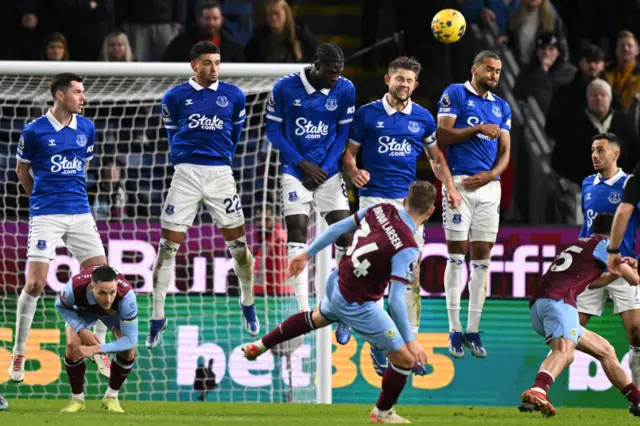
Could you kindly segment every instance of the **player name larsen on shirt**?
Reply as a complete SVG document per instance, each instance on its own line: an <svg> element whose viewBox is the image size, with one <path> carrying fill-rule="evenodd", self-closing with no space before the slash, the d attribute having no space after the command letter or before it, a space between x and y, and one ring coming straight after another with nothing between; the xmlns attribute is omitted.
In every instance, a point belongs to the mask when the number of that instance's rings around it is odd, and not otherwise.
<svg viewBox="0 0 640 426"><path fill-rule="evenodd" d="M385 232L391 243L396 250L402 247L403 244L396 232L395 228L390 224L388 219L383 211L382 206L377 206L379 207L374 208L374 213L379 223Z"/></svg>

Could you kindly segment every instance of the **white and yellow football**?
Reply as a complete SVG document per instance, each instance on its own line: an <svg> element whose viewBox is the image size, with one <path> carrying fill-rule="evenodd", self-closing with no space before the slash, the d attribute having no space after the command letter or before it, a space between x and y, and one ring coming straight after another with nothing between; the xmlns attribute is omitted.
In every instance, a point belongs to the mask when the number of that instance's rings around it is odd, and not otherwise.
<svg viewBox="0 0 640 426"><path fill-rule="evenodd" d="M434 16L431 25L431 30L436 39L446 44L454 43L460 40L466 32L466 21L462 13L454 9L443 9Z"/></svg>

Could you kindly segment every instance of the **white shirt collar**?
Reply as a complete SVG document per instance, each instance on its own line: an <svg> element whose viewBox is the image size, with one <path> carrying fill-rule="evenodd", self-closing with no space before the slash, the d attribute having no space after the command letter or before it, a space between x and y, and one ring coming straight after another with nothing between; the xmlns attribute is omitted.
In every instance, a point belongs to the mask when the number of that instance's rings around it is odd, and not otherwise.
<svg viewBox="0 0 640 426"><path fill-rule="evenodd" d="M316 90L311 84L308 80L306 76L305 69L303 69L299 74L303 85L308 95L310 95L317 91ZM325 88L324 88L319 91L325 95L328 95L331 89Z"/></svg>
<svg viewBox="0 0 640 426"><path fill-rule="evenodd" d="M610 178L604 181L607 185L612 186L616 183L623 177L627 174L620 168L616 174ZM602 177L600 173L598 173L595 178L594 181L594 186L600 183Z"/></svg>
<svg viewBox="0 0 640 426"><path fill-rule="evenodd" d="M189 78L189 83L194 89L199 91L204 89L206 88L200 85L196 82L194 77ZM215 91L218 91L219 81L218 79L217 81L209 86L208 89Z"/></svg>
<svg viewBox="0 0 640 426"><path fill-rule="evenodd" d="M482 97L482 96L478 94L471 84L469 80L464 83L464 87L469 91L477 96ZM493 95L489 90L487 93L486 99L490 100L491 101L495 101L495 97Z"/></svg>
<svg viewBox="0 0 640 426"><path fill-rule="evenodd" d="M382 99L382 104L387 114L390 116L394 114L398 111L389 104L387 100L387 94L385 94ZM412 111L412 103L411 99L409 99L407 104L400 112L406 115L410 115Z"/></svg>
<svg viewBox="0 0 640 426"><path fill-rule="evenodd" d="M45 116L56 131L58 131L62 130L65 126L66 125L61 124L53 115L50 108L45 115ZM76 115L78 114L72 114L72 118L70 124L67 126L71 128L71 129L76 130L77 128L77 120Z"/></svg>

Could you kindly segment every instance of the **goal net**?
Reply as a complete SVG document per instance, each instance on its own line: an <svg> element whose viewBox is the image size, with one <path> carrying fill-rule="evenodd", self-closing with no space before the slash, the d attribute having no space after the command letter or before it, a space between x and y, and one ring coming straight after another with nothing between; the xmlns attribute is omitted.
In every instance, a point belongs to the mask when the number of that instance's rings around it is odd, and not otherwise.
<svg viewBox="0 0 640 426"><path fill-rule="evenodd" d="M135 367L121 392L122 399L195 401L194 380L197 367L212 368L218 386L207 396L210 401L278 402L283 401L314 402L317 398L316 337L312 335L286 344L250 363L242 357L241 345L252 340L245 332L238 303L239 289L227 248L205 209L200 211L176 259L175 272L166 302L166 315L170 325L160 347L151 352L144 346L151 310L152 268L160 235L160 213L174 171L169 162L169 146L161 118L161 98L167 89L187 79L192 73L188 64L0 63L0 175L1 181L0 203L0 385L6 398L67 398L71 392L64 369L64 323L53 308L56 294L80 268L60 240L55 261L50 264L45 294L41 297L27 344L26 381L18 385L10 382L7 371L12 351L17 299L25 282L26 244L28 233L28 199L15 176L16 152L20 133L25 124L45 113L52 106L48 88L52 75L69 70L83 76L87 102L82 113L96 124L96 154L89 168L87 185L91 207L111 264L130 280L138 294L140 335ZM232 164L246 221L247 238L256 259L255 274L256 304L263 334L299 309L292 289L285 286L286 240L279 189L279 155L265 137L265 103L277 77L300 70L298 65L222 65L222 80L238 85L247 94L247 120ZM89 361L84 389L88 398L102 397L108 382ZM310 266L310 295L315 298L316 264ZM312 216L310 239L315 233L315 220Z"/></svg>

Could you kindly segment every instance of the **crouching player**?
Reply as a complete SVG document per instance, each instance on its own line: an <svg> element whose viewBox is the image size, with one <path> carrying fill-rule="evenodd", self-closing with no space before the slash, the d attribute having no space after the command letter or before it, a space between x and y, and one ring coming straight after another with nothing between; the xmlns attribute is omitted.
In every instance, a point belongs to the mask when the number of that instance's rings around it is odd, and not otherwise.
<svg viewBox="0 0 640 426"><path fill-rule="evenodd" d="M580 238L556 257L549 269L544 275L530 303L530 315L533 328L551 348L551 352L541 365L533 386L522 394L522 403L519 407L520 411L539 411L545 416L551 417L556 414L556 410L548 400L547 393L554 381L568 365L572 364L575 349L593 356L600 362L609 381L620 390L630 403L629 412L635 416L640 416L640 391L621 367L613 347L607 340L595 333L583 328L580 324L576 302L577 296L587 288L597 288L605 286L619 277L609 272L604 272L607 261L607 251L613 218L610 213L600 213L593 219L592 236ZM639 285L640 281L637 271L637 260L625 257L625 263L620 266L619 273L630 285Z"/></svg>
<svg viewBox="0 0 640 426"><path fill-rule="evenodd" d="M112 412L123 413L118 398L118 393L124 381L132 370L138 338L137 305L135 294L132 287L122 275L108 265L87 268L72 278L60 294L55 306L66 322L66 343L65 366L72 392L72 400L61 412L76 412L84 410L84 381L86 368L85 359L100 353L115 353L111 366L108 387L102 402L102 409ZM90 329L99 318L113 333L116 340L102 345Z"/></svg>
<svg viewBox="0 0 640 426"><path fill-rule="evenodd" d="M403 202L405 208L397 208L390 204L378 204L362 210L352 216L333 224L314 241L306 251L293 258L289 266L289 275L294 276L303 271L310 258L332 243L341 235L355 231L352 242L338 268L331 273L326 284L326 297L314 312L302 312L290 317L260 340L243 346L246 359L253 360L277 344L337 322L350 326L370 343L387 356L391 368L387 368L382 379L382 392L370 415L370 422L388 424L410 423L398 415L393 409L411 371L425 373L423 367L427 361L425 352L417 341L409 323L405 301L406 287L414 281L419 257L418 246L414 238L414 232L433 214L436 195L434 186L427 182L416 182L410 186L407 197ZM389 281L389 314L376 303L383 295Z"/></svg>

